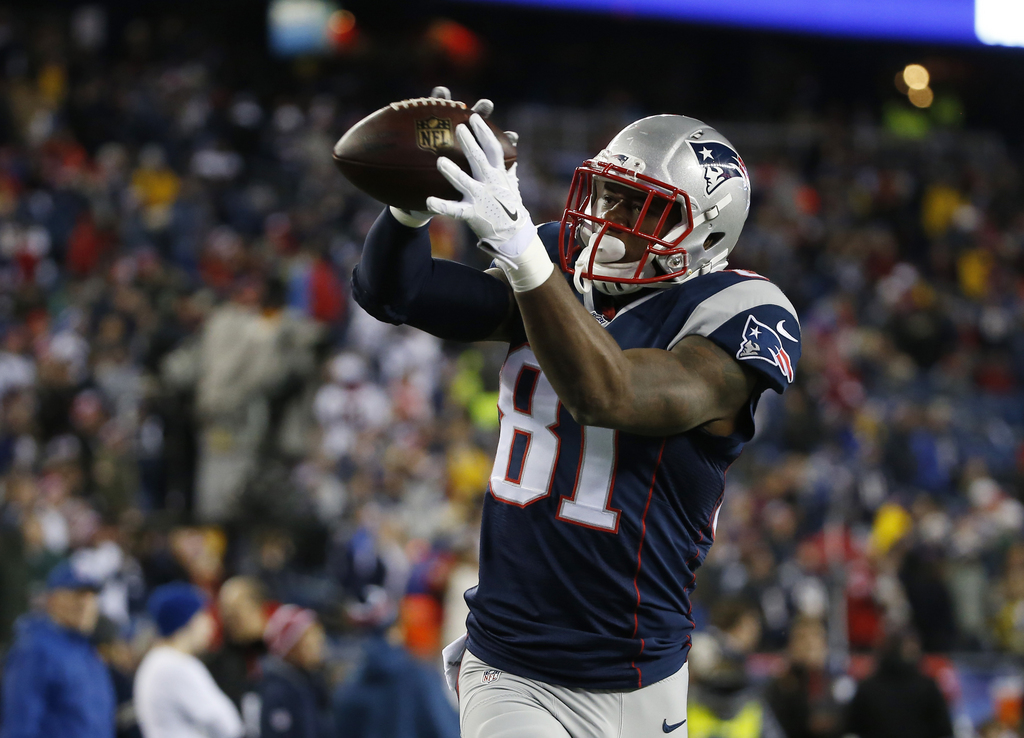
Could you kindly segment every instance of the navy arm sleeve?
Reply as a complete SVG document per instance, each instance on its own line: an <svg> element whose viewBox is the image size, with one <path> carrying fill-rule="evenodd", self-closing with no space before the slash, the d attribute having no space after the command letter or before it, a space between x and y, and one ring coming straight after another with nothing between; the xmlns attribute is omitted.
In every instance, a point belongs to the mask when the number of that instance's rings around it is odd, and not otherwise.
<svg viewBox="0 0 1024 738"><path fill-rule="evenodd" d="M352 293L357 303L378 320L395 324L407 324L442 338L463 341L483 340L492 335L506 319L511 308L510 290L504 283L491 275L460 263L431 258L428 227L412 228L399 224L386 208L371 228L366 238L361 261L353 272Z"/></svg>

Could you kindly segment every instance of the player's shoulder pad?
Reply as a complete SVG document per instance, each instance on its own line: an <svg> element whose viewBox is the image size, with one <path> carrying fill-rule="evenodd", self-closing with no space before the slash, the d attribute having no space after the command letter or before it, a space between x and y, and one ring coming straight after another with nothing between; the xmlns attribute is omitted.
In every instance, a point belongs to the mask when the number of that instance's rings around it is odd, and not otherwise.
<svg viewBox="0 0 1024 738"><path fill-rule="evenodd" d="M701 301L692 309L683 326L669 343L670 349L686 335L700 335L711 339L741 362L765 376L771 386L780 392L793 381L801 350L801 327L795 308L779 287L760 275L743 270L732 270L695 278L693 288L700 287Z"/></svg>

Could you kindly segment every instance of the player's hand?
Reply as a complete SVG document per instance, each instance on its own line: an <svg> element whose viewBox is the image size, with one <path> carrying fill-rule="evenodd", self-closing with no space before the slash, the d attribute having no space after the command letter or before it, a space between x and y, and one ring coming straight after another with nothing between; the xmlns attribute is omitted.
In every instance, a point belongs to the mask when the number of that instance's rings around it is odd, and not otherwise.
<svg viewBox="0 0 1024 738"><path fill-rule="evenodd" d="M528 212L523 204L514 167L506 171L502 146L478 113L470 117L469 127L460 124L456 129L456 137L470 165L472 177L447 157L439 157L437 165L442 174L463 196L463 200L458 202L432 197L427 198L428 209L433 213L447 215L467 222L480 239L501 257L514 259L526 245L536 231Z"/></svg>
<svg viewBox="0 0 1024 738"><path fill-rule="evenodd" d="M480 239L479 246L494 257L505 272L514 290L520 292L535 288L549 277L553 266L521 197L515 164L506 171L502 148L496 137L478 113L470 116L469 127L461 123L456 129L456 137L470 165L472 177L447 157L439 157L437 165L440 172L463 196L461 203L430 196L426 202L429 211L465 221Z"/></svg>

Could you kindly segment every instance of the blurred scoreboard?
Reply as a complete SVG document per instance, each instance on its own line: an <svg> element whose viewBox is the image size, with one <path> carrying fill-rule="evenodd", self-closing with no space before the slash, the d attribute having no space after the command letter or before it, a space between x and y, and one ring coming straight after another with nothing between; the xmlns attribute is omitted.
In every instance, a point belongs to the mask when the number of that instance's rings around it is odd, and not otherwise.
<svg viewBox="0 0 1024 738"><path fill-rule="evenodd" d="M702 23L731 25L819 34L906 41L1024 47L1024 0L464 0L470 2L497 4L515 4L611 13L620 16L640 16L665 18Z"/></svg>

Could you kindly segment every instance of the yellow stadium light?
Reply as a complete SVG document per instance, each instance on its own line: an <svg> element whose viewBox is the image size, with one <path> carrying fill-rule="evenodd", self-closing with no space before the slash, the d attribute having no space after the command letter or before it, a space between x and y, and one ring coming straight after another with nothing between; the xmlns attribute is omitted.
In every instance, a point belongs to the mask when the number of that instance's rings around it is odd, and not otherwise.
<svg viewBox="0 0 1024 738"><path fill-rule="evenodd" d="M911 64L906 66L903 72L903 79L907 87L911 90L923 90L929 87L930 75L926 68L918 64Z"/></svg>
<svg viewBox="0 0 1024 738"><path fill-rule="evenodd" d="M894 83L896 88L900 93L905 95L909 92L909 88L904 80L904 74L902 69L895 75Z"/></svg>
<svg viewBox="0 0 1024 738"><path fill-rule="evenodd" d="M922 89L910 89L908 96L911 103L918 108L926 108L930 107L934 100L934 94L930 87L925 87Z"/></svg>

